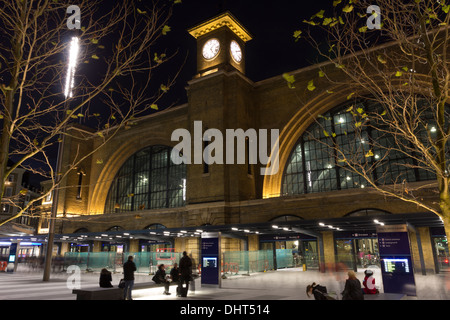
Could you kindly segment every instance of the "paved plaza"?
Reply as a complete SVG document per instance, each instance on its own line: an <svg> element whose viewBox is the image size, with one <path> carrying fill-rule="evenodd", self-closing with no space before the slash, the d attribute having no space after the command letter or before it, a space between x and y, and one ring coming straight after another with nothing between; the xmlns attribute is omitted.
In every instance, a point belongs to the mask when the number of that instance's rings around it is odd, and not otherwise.
<svg viewBox="0 0 450 320"><path fill-rule="evenodd" d="M346 272L321 273L315 270L309 270L305 272L298 268L292 268L273 271L228 277L222 280L222 289L201 287L200 277L191 285L188 297L184 298L176 297L175 292L175 287L170 287L171 295L167 296L162 294L163 288L142 289L133 291L133 299L138 300L240 300L314 300L306 295L306 286L314 282L326 286L329 292L334 292L340 300L346 277ZM29 271L19 268L18 272L12 274L8 273L0 273L0 300L76 300L75 296L68 287L69 274L62 272L53 273L49 282L42 282L42 273ZM410 300L450 300L450 272L436 275L415 275L417 296L406 298ZM82 273L80 284L81 288L98 287L99 273ZM377 287L383 292L380 269L373 269ZM145 274L136 274L136 282L150 282L152 276ZM113 277L113 286L117 285L122 277L122 273L115 273ZM360 269L356 275L362 282L364 269Z"/></svg>

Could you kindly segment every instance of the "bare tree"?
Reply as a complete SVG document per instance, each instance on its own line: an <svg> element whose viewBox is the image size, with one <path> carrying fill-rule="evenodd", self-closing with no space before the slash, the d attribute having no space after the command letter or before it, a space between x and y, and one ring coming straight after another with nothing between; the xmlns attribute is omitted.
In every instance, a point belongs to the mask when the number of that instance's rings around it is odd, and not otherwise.
<svg viewBox="0 0 450 320"><path fill-rule="evenodd" d="M327 145L336 165L363 177L366 185L387 196L394 197L416 205L439 216L443 221L448 239L450 236L449 144L450 128L448 99L450 74L448 57L449 41L450 6L443 1L419 0L414 1L380 0L375 3L371 1L349 1L335 0L332 7L322 10L304 22L308 27L293 34L296 39L304 38L316 48L322 58L331 62L321 70L317 77L310 80L306 91L324 90L321 85L327 86L328 93L332 94L331 87L347 87L349 106L342 114L343 121L352 123L350 132L335 132L322 125L322 143ZM418 170L435 178L434 183L411 183L405 175L406 169ZM388 160L400 168L396 177L385 167ZM355 143L344 145L338 135L349 135ZM323 125L328 120L326 115L319 115L317 122ZM289 75L284 76L292 88L295 79ZM434 201L424 196L430 190L434 191ZM366 134L368 129L375 133L370 138ZM366 101L365 105L357 104L362 98ZM408 159L396 162L396 158Z"/></svg>
<svg viewBox="0 0 450 320"><path fill-rule="evenodd" d="M169 54L163 50L157 51L157 41L171 30L167 24L172 12L172 6L180 1L156 0L151 6L135 1L99 1L82 0L76 3L81 12L81 29L69 29L67 21L72 15L67 10L73 3L64 0L11 0L0 4L0 103L0 186L2 203L18 206L17 214L0 221L0 225L17 218L56 189L61 181L85 159L108 142L120 130L126 130L132 125L135 118L158 108L158 101L172 86L176 75L155 87L154 70L177 53ZM99 135L103 142L87 155L75 156L64 172L57 172L51 159L57 145L70 133L66 128L81 120L96 125L93 135ZM6 181L15 169L20 167L52 180L53 184L45 193L23 206L19 205L17 199L28 190L23 190L17 195L5 196ZM67 63L69 58L72 39L79 44L78 65L73 78L68 73ZM9 158L14 158L14 165L8 166Z"/></svg>

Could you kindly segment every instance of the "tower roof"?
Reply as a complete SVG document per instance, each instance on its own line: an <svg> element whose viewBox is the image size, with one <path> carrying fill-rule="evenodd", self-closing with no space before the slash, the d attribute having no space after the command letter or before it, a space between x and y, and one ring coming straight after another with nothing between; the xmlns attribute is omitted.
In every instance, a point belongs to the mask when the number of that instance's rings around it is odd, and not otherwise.
<svg viewBox="0 0 450 320"><path fill-rule="evenodd" d="M238 21L229 11L226 12L208 20L194 27L189 29L188 32L196 39L210 32L225 26L229 28L233 32L242 40L245 42L252 40L252 36Z"/></svg>

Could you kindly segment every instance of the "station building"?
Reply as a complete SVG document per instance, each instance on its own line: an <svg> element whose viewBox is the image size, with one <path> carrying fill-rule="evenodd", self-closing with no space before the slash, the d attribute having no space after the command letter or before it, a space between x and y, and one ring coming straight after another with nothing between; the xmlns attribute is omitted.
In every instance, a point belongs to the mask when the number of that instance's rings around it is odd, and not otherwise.
<svg viewBox="0 0 450 320"><path fill-rule="evenodd" d="M352 88L329 84L317 74L322 69L328 74L340 72L333 64L326 62L290 72L296 79L295 88L289 88L282 75L255 82L245 76L246 44L253 37L231 14L225 13L192 28L188 32L197 40L197 73L186 85L188 102L135 120L135 125L122 129L104 146L97 150L67 176L59 193L56 243L60 254L72 251L110 251L131 252L154 251L161 248L172 248L177 252L187 251L198 258L200 233L208 231L221 231L223 252L289 249L308 259L308 267L365 266L378 263L377 221L387 225L408 224L415 272L432 273L446 271L448 250L443 224L438 217L412 204L381 195L370 188L358 176L340 168L320 141L321 130L316 122L318 115L326 115L330 125L339 125L340 129L335 131L346 143L364 143L342 133L352 131L346 127L345 111L351 103L357 103L365 108L374 107L364 100L347 100ZM250 162L248 156L244 164L174 164L171 160L172 149L180 143L171 139L173 131L184 128L194 135L196 121L201 121L203 132L214 128L225 134L227 129L279 130L279 171L271 175L262 175L260 170L270 166ZM95 150L104 141L102 137L89 128L73 124L65 140L62 171L67 170L73 161ZM385 167L392 176L401 174L413 185L430 184L434 178L425 172L396 166L400 158L386 161ZM307 84L312 79L333 93L306 90ZM436 197L432 187L423 190L423 197L431 201ZM274 154L269 154L273 165ZM202 141L204 148L208 141Z"/></svg>

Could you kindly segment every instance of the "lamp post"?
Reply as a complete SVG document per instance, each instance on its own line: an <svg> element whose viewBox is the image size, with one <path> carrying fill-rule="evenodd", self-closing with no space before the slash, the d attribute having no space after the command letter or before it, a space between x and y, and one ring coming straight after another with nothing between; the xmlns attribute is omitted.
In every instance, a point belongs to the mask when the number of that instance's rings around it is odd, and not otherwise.
<svg viewBox="0 0 450 320"><path fill-rule="evenodd" d="M50 277L51 265L54 240L54 232L57 214L58 206L60 175L62 164L62 159L65 137L63 133L61 135L61 141L58 147L56 173L55 184L56 182L56 187L53 192L52 206L51 215L49 223L49 231L47 239L47 246L44 269L43 281L49 281ZM64 113L63 117L67 118L66 110L70 103L70 99L72 98L73 94L72 90L74 86L74 78L77 62L79 50L79 41L78 37L72 37L70 45L68 66L67 71L64 94L65 96Z"/></svg>

